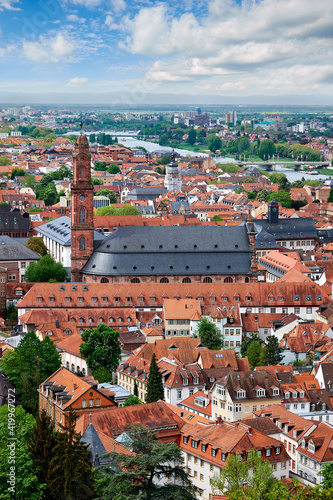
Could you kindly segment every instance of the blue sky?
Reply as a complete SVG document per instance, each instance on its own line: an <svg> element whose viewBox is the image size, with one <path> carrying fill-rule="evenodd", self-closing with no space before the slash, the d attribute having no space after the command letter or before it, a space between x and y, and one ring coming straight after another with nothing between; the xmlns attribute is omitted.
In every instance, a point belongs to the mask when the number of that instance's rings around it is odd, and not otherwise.
<svg viewBox="0 0 333 500"><path fill-rule="evenodd" d="M196 0L172 0L157 2L146 0L0 0L0 93L13 91L41 93L54 92L101 94L105 92L126 91L141 93L166 93L230 95L332 94L333 70L333 0Z"/></svg>

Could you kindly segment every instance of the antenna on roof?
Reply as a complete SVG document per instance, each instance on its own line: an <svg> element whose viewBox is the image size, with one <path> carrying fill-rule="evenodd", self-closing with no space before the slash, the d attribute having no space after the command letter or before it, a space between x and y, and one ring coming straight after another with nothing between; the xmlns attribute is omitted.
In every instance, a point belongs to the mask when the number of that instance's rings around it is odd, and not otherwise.
<svg viewBox="0 0 333 500"><path fill-rule="evenodd" d="M80 126L80 135L83 135L83 123L82 114L81 112L81 116L80 119L81 117Z"/></svg>

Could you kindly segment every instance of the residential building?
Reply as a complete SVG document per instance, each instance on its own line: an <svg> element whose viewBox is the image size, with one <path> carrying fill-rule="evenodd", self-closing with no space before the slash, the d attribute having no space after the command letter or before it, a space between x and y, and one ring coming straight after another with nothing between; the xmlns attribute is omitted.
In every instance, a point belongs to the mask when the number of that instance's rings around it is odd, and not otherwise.
<svg viewBox="0 0 333 500"><path fill-rule="evenodd" d="M227 374L222 378L216 381L211 390L212 398L212 419L220 418L225 421L231 422L247 418L254 412L268 404L280 404L283 398L281 391L280 384L274 376L263 370L264 371L233 371Z"/></svg>

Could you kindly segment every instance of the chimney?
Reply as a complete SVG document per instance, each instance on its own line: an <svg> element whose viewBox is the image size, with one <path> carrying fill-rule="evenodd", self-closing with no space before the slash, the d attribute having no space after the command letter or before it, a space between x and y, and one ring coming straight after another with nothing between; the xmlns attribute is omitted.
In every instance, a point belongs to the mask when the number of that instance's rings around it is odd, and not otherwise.
<svg viewBox="0 0 333 500"><path fill-rule="evenodd" d="M59 326L59 320L56 320L55 325L56 323L56 327L58 330Z"/></svg>
<svg viewBox="0 0 333 500"><path fill-rule="evenodd" d="M222 421L221 417L218 417L215 422L217 424L215 425L219 425L223 422Z"/></svg>
<svg viewBox="0 0 333 500"><path fill-rule="evenodd" d="M73 390L75 391L77 388L77 384L75 383L73 383Z"/></svg>

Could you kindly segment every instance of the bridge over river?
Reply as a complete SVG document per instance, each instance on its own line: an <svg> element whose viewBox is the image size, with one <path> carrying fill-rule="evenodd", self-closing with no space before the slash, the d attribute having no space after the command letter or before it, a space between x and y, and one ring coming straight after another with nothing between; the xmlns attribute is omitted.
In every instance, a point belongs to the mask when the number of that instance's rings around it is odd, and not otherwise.
<svg viewBox="0 0 333 500"><path fill-rule="evenodd" d="M330 166L330 162L326 161L315 162L303 161L287 161L287 162L267 160L268 161L236 161L235 164L242 167L246 167L256 165L254 166L263 167L268 171L275 170L277 166L283 167L284 166L294 166L295 171L303 170L305 167L309 167L309 171L307 171L308 175L312 170L319 170L324 168L328 168ZM333 175L333 169L332 172Z"/></svg>

